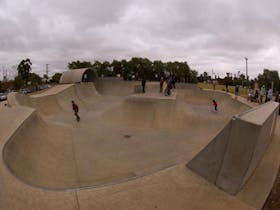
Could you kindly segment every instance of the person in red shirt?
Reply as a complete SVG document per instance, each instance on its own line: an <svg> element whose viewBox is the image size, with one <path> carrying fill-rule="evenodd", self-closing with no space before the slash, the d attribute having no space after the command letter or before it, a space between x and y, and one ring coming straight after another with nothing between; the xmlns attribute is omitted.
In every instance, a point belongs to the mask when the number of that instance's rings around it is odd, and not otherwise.
<svg viewBox="0 0 280 210"><path fill-rule="evenodd" d="M72 108L76 117L77 121L80 121L80 118L78 114L79 108L77 104L72 100Z"/></svg>
<svg viewBox="0 0 280 210"><path fill-rule="evenodd" d="M214 100L212 100L215 111L217 111L217 107L218 105L216 101Z"/></svg>

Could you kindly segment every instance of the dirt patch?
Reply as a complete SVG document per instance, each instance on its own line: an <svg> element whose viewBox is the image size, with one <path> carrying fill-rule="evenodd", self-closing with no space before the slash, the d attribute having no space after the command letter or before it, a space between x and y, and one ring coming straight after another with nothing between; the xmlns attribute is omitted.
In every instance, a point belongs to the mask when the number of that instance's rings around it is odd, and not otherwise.
<svg viewBox="0 0 280 210"><path fill-rule="evenodd" d="M279 210L280 208L280 171L279 169L277 177L274 183L274 185L264 205L262 209L263 210Z"/></svg>

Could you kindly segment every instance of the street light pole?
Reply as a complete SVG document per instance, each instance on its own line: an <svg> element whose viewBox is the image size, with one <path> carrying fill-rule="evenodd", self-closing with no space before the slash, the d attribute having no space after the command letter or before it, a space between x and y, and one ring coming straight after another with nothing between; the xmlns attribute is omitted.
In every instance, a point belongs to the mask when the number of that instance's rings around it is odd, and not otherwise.
<svg viewBox="0 0 280 210"><path fill-rule="evenodd" d="M46 74L48 78L48 75L49 71L48 70L49 64L46 64Z"/></svg>
<svg viewBox="0 0 280 210"><path fill-rule="evenodd" d="M248 76L248 59L249 58L245 57L246 65L246 79L248 80L249 79Z"/></svg>

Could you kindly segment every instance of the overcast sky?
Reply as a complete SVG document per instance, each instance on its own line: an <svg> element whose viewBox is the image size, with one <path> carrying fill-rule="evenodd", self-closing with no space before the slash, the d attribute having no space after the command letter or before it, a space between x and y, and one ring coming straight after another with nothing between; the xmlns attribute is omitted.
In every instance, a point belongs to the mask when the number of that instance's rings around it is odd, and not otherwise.
<svg viewBox="0 0 280 210"><path fill-rule="evenodd" d="M191 68L201 73L205 71L209 72L213 71L222 76L227 72L245 72L245 61L244 57L248 56L249 70L249 75L253 77L262 72L264 68L280 70L280 0L274 0L184 0L106 0L101 1L91 0L0 0L0 70L16 65L23 59L30 58L33 63L33 72L41 74L45 71L45 64L49 64L51 74L67 69L67 63L76 60L87 60L91 61L98 60L129 59L136 56L148 58L152 60L160 59L164 61L187 61Z"/></svg>

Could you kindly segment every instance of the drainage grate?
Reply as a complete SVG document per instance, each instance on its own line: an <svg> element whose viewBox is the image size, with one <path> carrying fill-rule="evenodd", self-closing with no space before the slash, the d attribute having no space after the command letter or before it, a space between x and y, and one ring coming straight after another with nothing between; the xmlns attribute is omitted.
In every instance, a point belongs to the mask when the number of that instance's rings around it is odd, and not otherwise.
<svg viewBox="0 0 280 210"><path fill-rule="evenodd" d="M124 135L124 138L131 138L131 135Z"/></svg>

